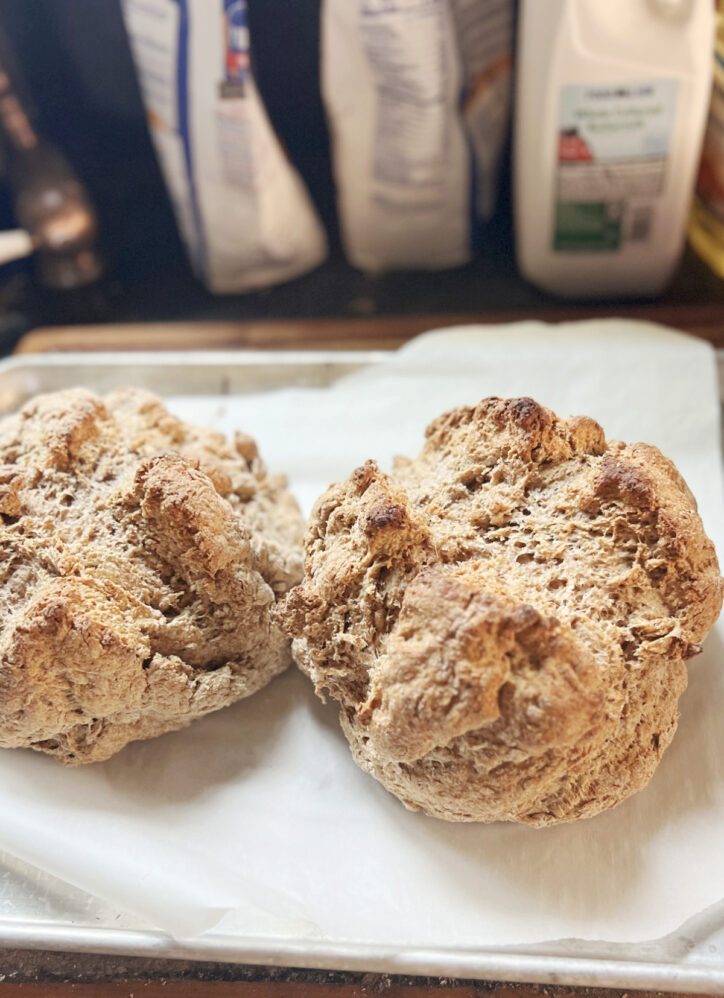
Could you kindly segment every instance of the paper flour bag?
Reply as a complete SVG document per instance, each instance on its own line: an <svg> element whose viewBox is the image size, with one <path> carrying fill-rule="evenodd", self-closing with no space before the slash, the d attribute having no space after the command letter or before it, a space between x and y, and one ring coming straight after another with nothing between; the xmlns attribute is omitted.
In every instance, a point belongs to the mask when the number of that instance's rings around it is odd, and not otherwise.
<svg viewBox="0 0 724 998"><path fill-rule="evenodd" d="M364 270L377 271L412 268L447 268L467 262L470 254L470 158L459 107L463 77L449 0L322 0L322 94L328 116L342 240L350 262Z"/></svg>
<svg viewBox="0 0 724 998"><path fill-rule="evenodd" d="M290 279L318 265L327 254L326 237L302 181L286 157L270 123L255 83L250 61L246 0L122 0L122 7L154 144L174 207L177 221L195 272L213 292L230 293L246 291Z"/></svg>

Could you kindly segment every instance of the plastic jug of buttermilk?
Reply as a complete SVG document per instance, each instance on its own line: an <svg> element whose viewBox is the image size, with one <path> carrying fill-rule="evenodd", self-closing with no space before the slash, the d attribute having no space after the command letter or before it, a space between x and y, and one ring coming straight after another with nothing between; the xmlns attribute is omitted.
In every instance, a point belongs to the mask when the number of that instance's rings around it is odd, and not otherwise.
<svg viewBox="0 0 724 998"><path fill-rule="evenodd" d="M522 0L520 9L514 147L514 198L517 263L523 275L537 286L563 297L651 296L663 291L681 256L711 90L715 16L713 0Z"/></svg>

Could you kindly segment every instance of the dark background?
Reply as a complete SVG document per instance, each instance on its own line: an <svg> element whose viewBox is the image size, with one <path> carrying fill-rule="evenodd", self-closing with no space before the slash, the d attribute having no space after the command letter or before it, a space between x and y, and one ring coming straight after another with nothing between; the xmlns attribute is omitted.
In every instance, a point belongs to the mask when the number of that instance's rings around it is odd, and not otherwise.
<svg viewBox="0 0 724 998"><path fill-rule="evenodd" d="M148 320L281 318L527 310L541 313L562 306L523 282L516 274L512 244L510 193L505 183L496 219L477 233L478 255L471 265L442 273L404 273L375 277L364 276L347 266L340 255L326 125L319 94L318 62L319 0L248 0L255 73L272 120L290 155L304 177L330 235L331 259L314 273L263 293L218 297L208 295L193 278L185 258L150 141L117 0L0 0L0 22L24 75L25 88L42 134L60 146L88 187L100 217L102 248L107 260L107 273L97 286L78 293L49 293L33 285L31 263L15 264L0 271L0 335L5 345L32 325ZM673 304L724 302L724 285L690 251L664 300ZM0 186L0 227L14 225L8 191Z"/></svg>

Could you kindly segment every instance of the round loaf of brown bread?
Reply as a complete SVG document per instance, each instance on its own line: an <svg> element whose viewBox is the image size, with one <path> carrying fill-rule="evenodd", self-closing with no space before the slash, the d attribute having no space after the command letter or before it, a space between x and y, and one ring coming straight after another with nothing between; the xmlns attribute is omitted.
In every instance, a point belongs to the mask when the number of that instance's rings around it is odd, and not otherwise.
<svg viewBox="0 0 724 998"><path fill-rule="evenodd" d="M103 399L79 388L37 398L0 423L0 746L37 748L70 765L106 759L131 741L159 735L255 692L290 663L288 642L269 617L276 599L301 578L303 521L282 477L268 477L251 438L238 434L233 445L217 432L193 428L171 415L157 397L139 390L120 390Z"/></svg>
<svg viewBox="0 0 724 998"><path fill-rule="evenodd" d="M331 487L316 504L306 536L306 576L274 613L293 642L294 655L321 695L339 701L342 725L356 761L408 807L454 821L518 821L540 826L591 816L624 800L647 783L676 731L679 698L687 683L686 660L695 654L721 609L723 587L713 546L704 533L694 499L673 464L653 446L608 441L592 418L560 419L531 399L491 399L444 414L428 427L426 444L415 461L399 460L390 476L369 461L346 481Z"/></svg>

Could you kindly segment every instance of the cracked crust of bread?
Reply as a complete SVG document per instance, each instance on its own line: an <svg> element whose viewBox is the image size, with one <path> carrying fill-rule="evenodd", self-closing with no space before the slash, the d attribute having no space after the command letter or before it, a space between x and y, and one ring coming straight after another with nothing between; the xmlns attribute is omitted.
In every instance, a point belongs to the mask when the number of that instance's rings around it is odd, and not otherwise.
<svg viewBox="0 0 724 998"><path fill-rule="evenodd" d="M251 438L239 433L231 444L219 432L192 427L173 416L155 395L135 389L119 390L102 399L81 388L34 398L18 413L0 421L0 607L3 623L0 633L0 746L37 748L70 765L105 760L131 741L158 736L257 691L290 664L289 642L269 617L274 603L302 577L302 517L282 478L268 475Z"/></svg>
<svg viewBox="0 0 724 998"><path fill-rule="evenodd" d="M592 816L645 787L676 731L679 698L688 681L685 660L695 655L721 610L723 586L713 545L704 533L694 499L673 464L652 446L607 441L598 423L584 416L563 421L531 399L491 399L446 413L428 426L424 448L415 460L399 459L391 476L369 461L346 481L332 486L316 503L305 543L305 578L275 610L275 617L293 641L294 656L321 696L335 699L355 760L409 807L451 821L515 821L541 826Z"/></svg>

